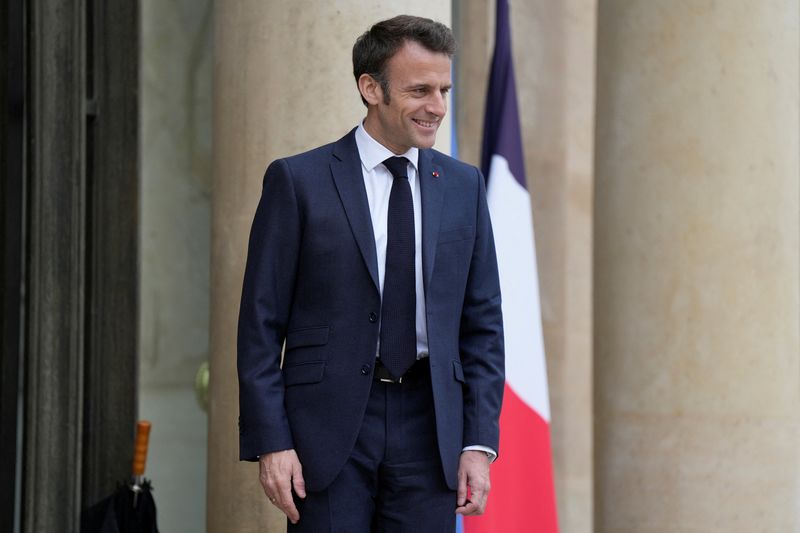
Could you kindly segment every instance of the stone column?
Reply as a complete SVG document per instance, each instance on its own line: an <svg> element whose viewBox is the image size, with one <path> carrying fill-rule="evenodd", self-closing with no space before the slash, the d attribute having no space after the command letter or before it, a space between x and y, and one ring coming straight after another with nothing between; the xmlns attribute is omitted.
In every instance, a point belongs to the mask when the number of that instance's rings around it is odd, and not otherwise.
<svg viewBox="0 0 800 533"><path fill-rule="evenodd" d="M798 3L790 1L609 1L599 3L595 239L596 526L599 532L712 532L797 531L800 526L800 331L800 204L800 164Z"/></svg>
<svg viewBox="0 0 800 533"><path fill-rule="evenodd" d="M238 389L236 377L236 324L249 228L261 190L263 173L270 160L299 152L340 138L365 115L352 74L351 51L354 40L374 22L401 13L419 14L450 24L450 2L445 0L397 0L366 3L355 1L300 0L289 2L265 2L257 0L220 0L215 3L214 179L213 183L211 283L211 374L209 411L208 526L209 533L271 531L284 531L286 521L267 501L259 485L257 465L238 462ZM446 123L439 131L439 150L449 146L450 128Z"/></svg>

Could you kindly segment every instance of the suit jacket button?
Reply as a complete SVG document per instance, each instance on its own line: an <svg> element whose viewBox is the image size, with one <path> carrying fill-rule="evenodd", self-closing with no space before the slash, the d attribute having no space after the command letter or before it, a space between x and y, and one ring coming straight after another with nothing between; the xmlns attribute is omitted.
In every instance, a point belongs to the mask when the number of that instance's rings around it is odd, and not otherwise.
<svg viewBox="0 0 800 533"><path fill-rule="evenodd" d="M369 320L372 324L373 323L377 322L378 317L376 313L374 312L370 312L369 316Z"/></svg>
<svg viewBox="0 0 800 533"><path fill-rule="evenodd" d="M366 364L361 367L361 374L363 375L367 375L370 373L371 367L370 365Z"/></svg>

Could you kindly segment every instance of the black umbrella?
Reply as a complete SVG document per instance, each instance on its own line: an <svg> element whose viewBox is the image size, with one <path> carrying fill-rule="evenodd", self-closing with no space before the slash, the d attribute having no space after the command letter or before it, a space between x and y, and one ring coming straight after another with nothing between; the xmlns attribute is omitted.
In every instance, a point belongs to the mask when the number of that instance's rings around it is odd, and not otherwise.
<svg viewBox="0 0 800 533"><path fill-rule="evenodd" d="M121 482L112 495L89 508L82 514L81 533L158 533L155 504L152 494L152 488L149 480L143 478L144 474L151 423L141 420L137 425L132 475L130 482Z"/></svg>

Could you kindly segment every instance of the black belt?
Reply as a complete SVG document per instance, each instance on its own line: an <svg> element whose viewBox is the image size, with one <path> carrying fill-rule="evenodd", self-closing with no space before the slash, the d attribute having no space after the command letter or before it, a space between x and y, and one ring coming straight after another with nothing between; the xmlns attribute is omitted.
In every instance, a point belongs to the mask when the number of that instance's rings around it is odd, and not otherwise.
<svg viewBox="0 0 800 533"><path fill-rule="evenodd" d="M429 357L426 357L419 359L407 370L403 376L395 379L390 373L386 367L381 363L380 358L376 360L374 376L374 380L386 383L395 383L399 384L412 378L417 377L421 377L429 373Z"/></svg>

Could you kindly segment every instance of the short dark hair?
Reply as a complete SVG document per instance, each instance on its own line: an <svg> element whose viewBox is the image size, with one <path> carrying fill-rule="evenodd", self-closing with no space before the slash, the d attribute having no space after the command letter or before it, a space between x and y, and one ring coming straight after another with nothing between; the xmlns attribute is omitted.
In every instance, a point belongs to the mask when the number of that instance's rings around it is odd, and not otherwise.
<svg viewBox="0 0 800 533"><path fill-rule="evenodd" d="M456 50L456 43L452 31L444 24L425 18L407 15L399 15L389 19L376 23L356 40L352 52L354 75L357 83L362 74L367 74L379 82L383 91L385 104L389 104L389 81L386 75L386 64L408 40L418 43L431 52L443 53L452 58ZM361 96L362 102L367 105L366 100Z"/></svg>

